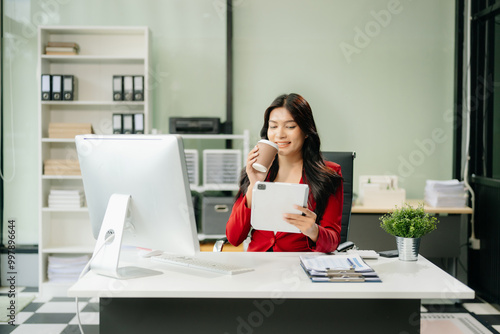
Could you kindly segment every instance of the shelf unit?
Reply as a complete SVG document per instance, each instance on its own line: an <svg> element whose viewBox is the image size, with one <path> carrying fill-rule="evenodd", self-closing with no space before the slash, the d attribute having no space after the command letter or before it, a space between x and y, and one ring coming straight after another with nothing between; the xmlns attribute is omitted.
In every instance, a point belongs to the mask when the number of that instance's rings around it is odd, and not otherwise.
<svg viewBox="0 0 500 334"><path fill-rule="evenodd" d="M241 147L242 153L242 165L243 167L245 162L249 151L250 143L250 136L248 130L244 130L242 134L181 134L180 136L184 139L207 140L232 140L230 141L240 140L242 145ZM191 190L201 193L207 191L238 191L238 184L230 185L213 185L211 186L203 185L204 180L201 176L200 181L202 184L193 186L191 184ZM202 152L199 152L200 159L202 159Z"/></svg>
<svg viewBox="0 0 500 334"><path fill-rule="evenodd" d="M243 130L243 134L179 134L184 139L191 140L217 140L221 141L225 140L240 141L242 154L242 166L244 166L250 149L250 134L249 130ZM239 188L238 184L212 185L205 185L203 177L199 177L200 183L199 185L191 185L191 190L202 194L209 191L227 191L234 192L238 190ZM198 239L201 241L225 238L225 234L216 235L212 234L208 235L203 233L198 233ZM201 151L198 152L199 159L203 159L203 155ZM200 164L203 165L204 161ZM204 168L200 168L201 171Z"/></svg>
<svg viewBox="0 0 500 334"><path fill-rule="evenodd" d="M149 88L150 50L150 32L148 27L91 27L41 26L38 32L38 67L36 79L39 84L38 106L39 124L39 283L39 294L46 296L65 296L70 283L52 283L47 278L48 256L52 254L69 255L92 254L95 242L91 231L87 208L69 209L48 208L48 197L51 187L84 189L81 176L65 175L43 175L43 162L48 159L61 159L76 160L77 156L74 139L54 139L48 137L48 127L50 122L63 123L91 123L96 134L112 134L112 113L140 113L144 115L144 133L151 133L150 92ZM77 81L76 88L77 92L75 101L41 101L41 74L74 75ZM144 101L113 101L112 86L112 75L144 75ZM45 55L44 49L48 41L73 42L79 45L81 52L77 55Z"/></svg>

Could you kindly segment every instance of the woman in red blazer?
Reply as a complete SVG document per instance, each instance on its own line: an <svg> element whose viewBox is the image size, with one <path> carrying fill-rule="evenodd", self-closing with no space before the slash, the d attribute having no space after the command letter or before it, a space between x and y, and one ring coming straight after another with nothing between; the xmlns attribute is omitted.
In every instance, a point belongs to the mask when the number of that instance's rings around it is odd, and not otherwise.
<svg viewBox="0 0 500 334"><path fill-rule="evenodd" d="M297 207L303 214L287 214L283 217L287 222L298 227L301 233L293 233L252 230L248 251L288 251L301 252L305 251L332 252L337 248L340 240L341 221L343 201L343 189L340 165L325 161L320 152L320 141L310 106L304 98L296 93L278 96L266 110L264 116L264 124L261 130L261 137L278 144L279 152L267 174L257 171L252 166L259 154L257 145L250 151L247 157L246 166L242 172L239 191L229 219L226 226L226 235L230 243L236 246L242 243L247 237L251 229L250 221L253 185L258 181L297 183L306 183L309 187L308 208Z"/></svg>

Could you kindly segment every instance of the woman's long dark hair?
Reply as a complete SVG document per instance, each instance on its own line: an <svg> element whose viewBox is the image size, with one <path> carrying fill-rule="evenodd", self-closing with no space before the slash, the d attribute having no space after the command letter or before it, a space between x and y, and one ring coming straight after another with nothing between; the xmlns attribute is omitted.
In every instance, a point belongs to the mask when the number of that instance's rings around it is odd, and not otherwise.
<svg viewBox="0 0 500 334"><path fill-rule="evenodd" d="M310 193L309 202L312 196L316 203L315 212L317 216L317 223L321 220L330 195L334 194L342 181L342 177L325 165L323 157L320 150L320 140L309 103L302 96L292 93L278 96L266 110L264 116L264 123L260 133L262 139L268 139L267 133L269 125L269 118L272 111L276 108L283 107L290 112L294 120L306 136L302 149L303 165L303 177L305 182L309 185ZM240 180L240 189L236 197L246 194L250 182L244 167L242 173ZM274 181L277 175L279 168L279 164L278 159L275 159L269 171L268 177L269 181Z"/></svg>

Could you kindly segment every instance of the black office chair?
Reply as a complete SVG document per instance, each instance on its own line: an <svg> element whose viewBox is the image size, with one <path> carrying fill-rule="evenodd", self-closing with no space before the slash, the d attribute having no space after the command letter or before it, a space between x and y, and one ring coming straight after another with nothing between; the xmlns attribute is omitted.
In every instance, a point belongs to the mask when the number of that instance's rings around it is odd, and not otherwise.
<svg viewBox="0 0 500 334"><path fill-rule="evenodd" d="M339 164L341 167L342 176L344 180L343 184L344 200L341 223L340 244L342 245L348 241L348 233L351 216L353 193L353 168L354 160L356 156L356 152L322 152L324 159ZM222 251L224 245L227 241L226 237L215 242L213 250L214 252L218 252Z"/></svg>
<svg viewBox="0 0 500 334"><path fill-rule="evenodd" d="M356 152L321 152L326 160L334 162L341 166L341 172L344 180L343 184L344 200L342 215L341 225L340 242L341 244L348 241L348 233L351 216L353 193L353 168L354 160L356 156Z"/></svg>

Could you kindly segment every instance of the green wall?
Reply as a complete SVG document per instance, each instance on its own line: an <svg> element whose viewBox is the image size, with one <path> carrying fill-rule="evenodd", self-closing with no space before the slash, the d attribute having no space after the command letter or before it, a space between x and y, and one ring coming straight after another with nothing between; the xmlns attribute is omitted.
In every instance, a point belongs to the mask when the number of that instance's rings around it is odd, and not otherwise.
<svg viewBox="0 0 500 334"><path fill-rule="evenodd" d="M262 121L261 114L274 97L284 92L297 92L303 95L312 106L324 150L352 150L358 152L355 164L355 179L360 175L397 174L400 178L400 186L406 188L408 198L423 198L425 179L449 179L452 174L452 134L454 43L454 1L391 1L383 0L331 1L327 0L305 1L294 0L282 1L242 1L235 11L235 113L236 131L250 127L256 136Z"/></svg>
<svg viewBox="0 0 500 334"><path fill-rule="evenodd" d="M454 0L412 0L391 1L383 0L310 0L233 0L234 38L234 132L249 129L253 140L257 141L264 110L278 94L297 91L311 103L322 140L324 150L355 150L358 155L355 164L355 177L367 174L395 174L401 177L400 185L407 189L408 198L422 198L425 179L449 179L452 171L452 131L454 36ZM4 134L5 206L4 220L14 217L18 223L18 243L38 243L38 208L37 79L36 74L37 54L36 29L38 25L74 25L85 26L132 25L149 26L152 33L153 126L164 133L168 133L168 118L172 116L217 116L225 120L225 15L221 0L61 0L18 1L4 1L3 25L5 34L3 42L4 61Z"/></svg>

